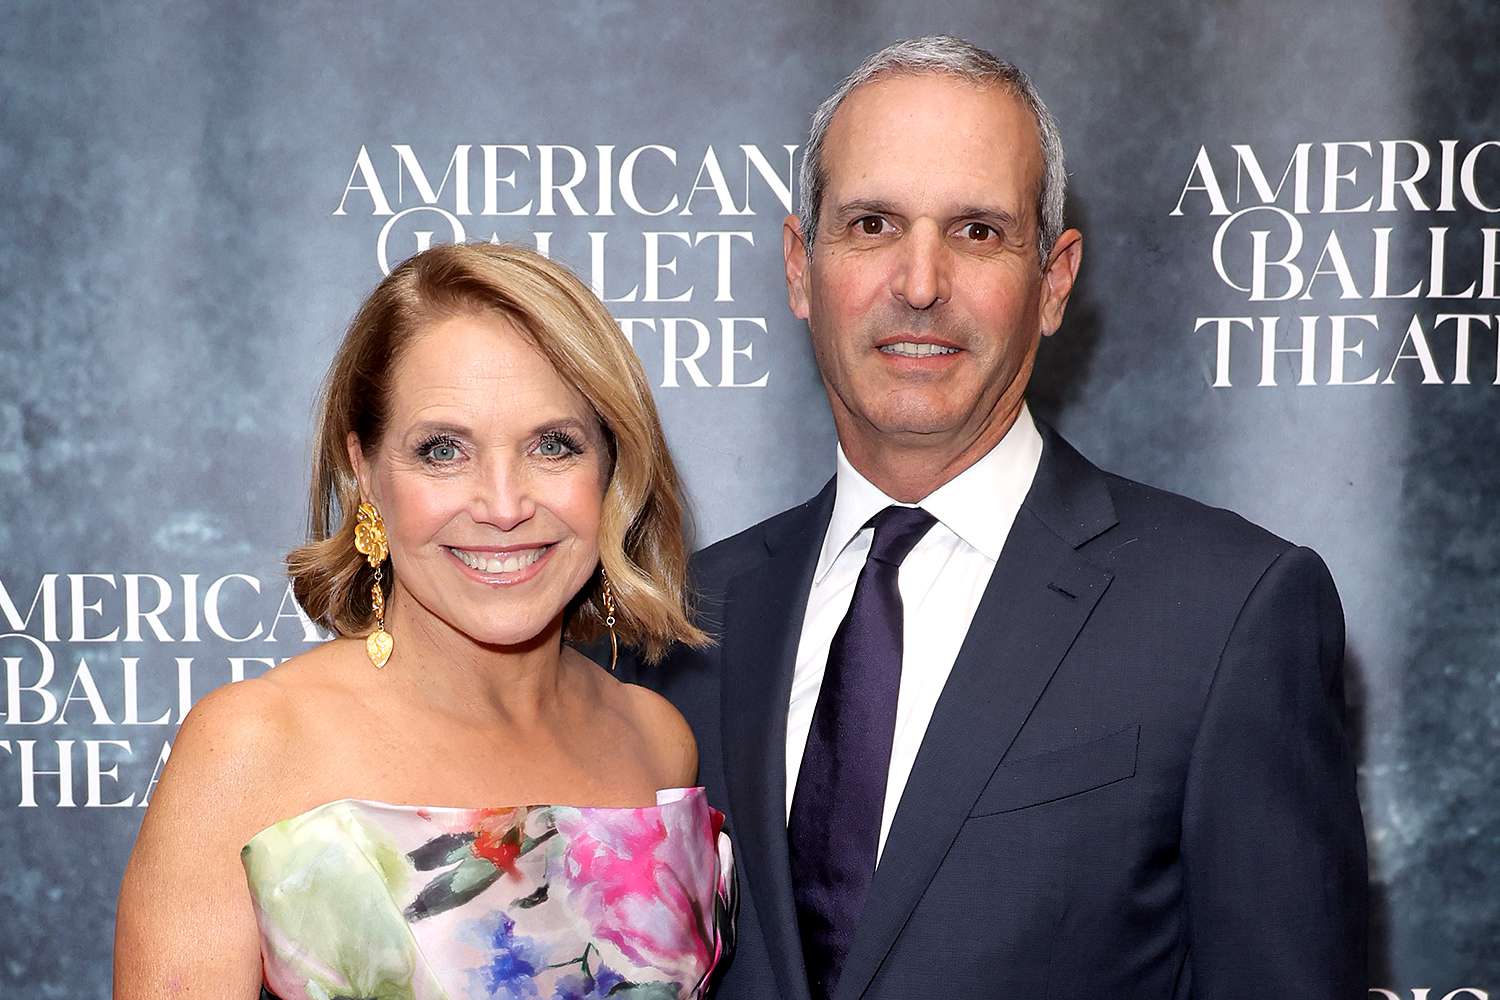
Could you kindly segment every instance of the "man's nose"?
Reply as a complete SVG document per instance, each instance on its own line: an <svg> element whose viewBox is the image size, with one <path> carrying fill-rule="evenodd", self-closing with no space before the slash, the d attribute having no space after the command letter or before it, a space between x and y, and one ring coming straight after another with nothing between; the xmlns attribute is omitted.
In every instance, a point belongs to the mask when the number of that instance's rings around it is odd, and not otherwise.
<svg viewBox="0 0 1500 1000"><path fill-rule="evenodd" d="M937 223L925 219L916 221L897 247L901 258L893 276L892 294L912 309L926 309L947 301L951 293L951 282L949 253Z"/></svg>

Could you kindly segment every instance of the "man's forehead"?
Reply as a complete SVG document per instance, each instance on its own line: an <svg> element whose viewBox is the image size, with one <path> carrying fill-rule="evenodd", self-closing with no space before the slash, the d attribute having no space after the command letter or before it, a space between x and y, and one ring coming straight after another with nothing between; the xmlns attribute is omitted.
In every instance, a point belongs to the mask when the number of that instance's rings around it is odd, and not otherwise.
<svg viewBox="0 0 1500 1000"><path fill-rule="evenodd" d="M826 137L822 167L827 186L825 196L841 201L851 198L893 199L923 194L958 202L1029 197L1039 186L1042 166L1039 136L1034 117L1022 100L1000 84L977 84L948 74L928 73L882 76L853 90L836 112ZM834 202L825 202L825 210L836 207Z"/></svg>

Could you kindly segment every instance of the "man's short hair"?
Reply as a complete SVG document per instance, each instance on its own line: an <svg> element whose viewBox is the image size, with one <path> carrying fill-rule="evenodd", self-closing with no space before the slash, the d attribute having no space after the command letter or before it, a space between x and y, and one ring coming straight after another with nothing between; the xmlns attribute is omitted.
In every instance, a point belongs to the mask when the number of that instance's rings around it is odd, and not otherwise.
<svg viewBox="0 0 1500 1000"><path fill-rule="evenodd" d="M1036 120L1043 167L1037 198L1040 258L1043 267L1062 229L1066 179L1063 149L1058 126L1027 76L1020 69L968 41L948 34L901 40L871 55L845 79L814 113L800 171L800 219L807 253L811 257L827 178L822 165L822 155L828 129L840 105L856 88L879 77L944 73L980 86L998 86L1023 102Z"/></svg>

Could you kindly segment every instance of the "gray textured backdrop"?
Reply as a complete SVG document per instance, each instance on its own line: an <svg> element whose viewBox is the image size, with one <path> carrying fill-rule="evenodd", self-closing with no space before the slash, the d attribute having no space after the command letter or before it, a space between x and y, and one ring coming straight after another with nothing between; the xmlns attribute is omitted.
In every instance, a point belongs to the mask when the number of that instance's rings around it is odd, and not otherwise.
<svg viewBox="0 0 1500 1000"><path fill-rule="evenodd" d="M116 885L141 815L138 808L59 808L58 778L38 775L35 808L21 808L23 740L45 770L70 753L76 802L88 798L85 740L129 740L99 747L103 799L142 798L169 726L123 724L124 658L138 658L142 718L156 719L175 699L178 657L191 657L193 697L229 679L229 657L288 657L301 648L294 620L278 622L278 642L202 640L70 642L69 574L114 574L114 581L83 580L89 635L106 634L123 617L122 573L156 573L174 584L168 631L181 640L182 574L256 576L264 592L226 584L223 625L231 631L271 625L281 599L280 555L300 539L312 395L345 321L379 274L371 196L356 190L334 215L362 147L395 202L395 144L410 144L437 181L458 144L515 144L534 148L506 204L534 196L538 144L674 147L679 165L645 157L637 189L648 205L689 192L705 146L717 150L737 201L747 180L739 144L777 152L801 141L810 108L865 53L902 35L955 31L1014 59L1033 75L1062 124L1072 179L1071 220L1087 234L1083 278L1061 334L1045 346L1033 406L1102 466L1236 510L1325 556L1344 596L1376 910L1372 984L1397 993L1500 990L1498 604L1496 326L1473 328L1471 385L1453 385L1453 326L1431 330L1440 312L1497 313L1495 298L1369 300L1372 230L1389 227L1394 293L1429 273L1428 228L1447 229L1450 290L1482 275L1481 231L1500 217L1458 201L1454 211L1321 214L1323 142L1371 141L1376 156L1349 155L1348 204L1375 192L1381 140L1456 141L1458 154L1500 136L1500 15L1492 3L1035 3L828 3L407 5L6 4L0 22L0 580L22 617L46 574L59 574L60 636L47 643L38 610L18 636L0 620L6 676L0 731L0 997L106 998ZM657 395L707 543L811 494L831 470L833 436L801 327L786 314L779 261L781 207L768 185L751 180L751 215L721 218L701 192L692 217L464 218L470 236L524 239L549 230L557 257L586 268L588 231L608 231L606 292L641 281L643 231L751 231L734 250L732 305L712 301L712 251L687 249L670 287L698 286L689 303L617 305L621 317L765 317L744 371L769 376L764 389L661 387ZM1352 301L1325 275L1307 300L1250 303L1216 276L1210 251L1219 224L1201 191L1178 203L1201 145L1232 194L1235 142L1253 148L1274 186L1298 142L1312 142L1312 213L1298 218L1314 245L1336 230L1364 293ZM1400 362L1390 385L1297 387L1292 356L1279 357L1276 387L1258 387L1259 352L1250 332L1235 335L1232 388L1215 388L1214 338L1198 318L1282 316L1282 346L1296 343L1296 316L1322 316L1315 380L1326 383L1329 313L1377 316L1350 371L1386 373L1413 315L1427 328L1441 382L1423 385L1420 358ZM55 662L54 697L67 702L65 722L35 725L43 645ZM1478 192L1500 207L1500 148L1491 147L1474 172ZM636 342L658 385L664 376L660 323ZM393 259L412 251L416 229L444 229L412 218L392 236ZM78 677L81 658L109 719L97 719ZM1249 239L1240 228L1228 255L1241 268ZM408 177L398 209L419 203ZM579 195L594 204L592 170Z"/></svg>

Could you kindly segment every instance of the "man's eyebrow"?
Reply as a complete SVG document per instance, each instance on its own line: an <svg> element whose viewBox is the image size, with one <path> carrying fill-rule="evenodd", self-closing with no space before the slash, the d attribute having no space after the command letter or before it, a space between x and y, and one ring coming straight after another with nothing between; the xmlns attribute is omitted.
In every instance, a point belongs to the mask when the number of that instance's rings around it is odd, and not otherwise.
<svg viewBox="0 0 1500 1000"><path fill-rule="evenodd" d="M1001 207L971 204L960 208L951 215L951 220L968 219L992 224L998 229L1008 232L1017 232L1020 227L1015 215ZM879 199L855 199L838 205L832 217L839 219L851 219L865 215L902 216L901 212L892 203Z"/></svg>
<svg viewBox="0 0 1500 1000"><path fill-rule="evenodd" d="M857 199L839 204L833 214L838 218L849 218L866 215L899 215L893 204L879 199Z"/></svg>
<svg viewBox="0 0 1500 1000"><path fill-rule="evenodd" d="M1007 210L992 206L971 205L960 209L955 215L955 218L972 220L994 224L996 228L1009 232L1015 232L1020 228L1015 216Z"/></svg>

